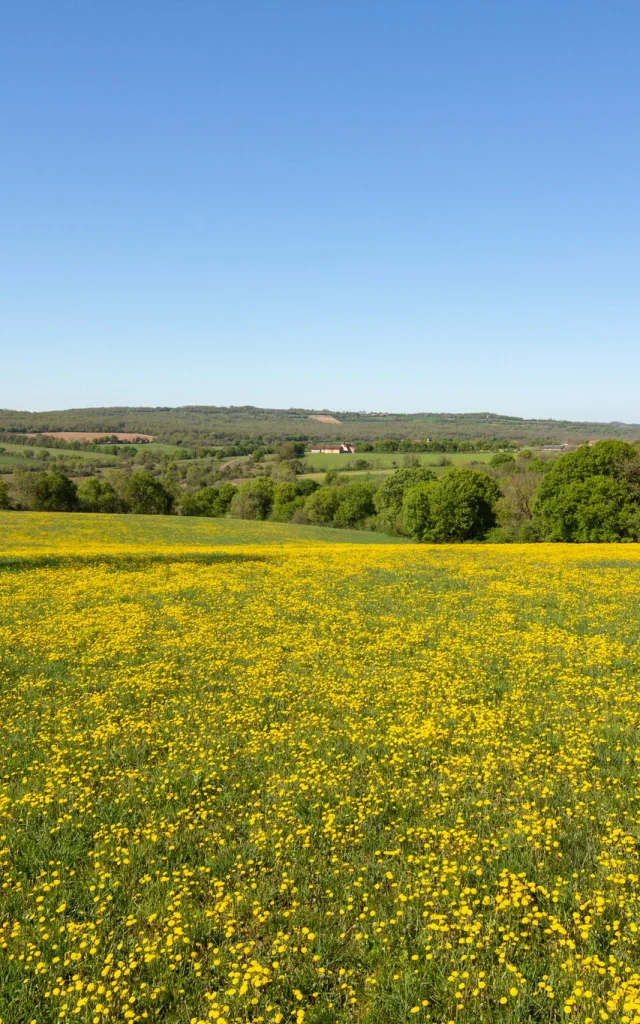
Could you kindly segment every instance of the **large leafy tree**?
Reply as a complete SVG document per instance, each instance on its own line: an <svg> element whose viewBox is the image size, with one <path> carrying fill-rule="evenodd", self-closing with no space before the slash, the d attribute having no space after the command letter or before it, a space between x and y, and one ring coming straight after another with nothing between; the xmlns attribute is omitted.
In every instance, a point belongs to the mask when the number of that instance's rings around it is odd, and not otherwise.
<svg viewBox="0 0 640 1024"><path fill-rule="evenodd" d="M230 510L233 517L254 520L263 520L268 518L272 510L274 499L274 485L271 479L264 477L257 477L240 485L231 502Z"/></svg>
<svg viewBox="0 0 640 1024"><path fill-rule="evenodd" d="M640 534L640 460L636 447L622 441L609 440L583 446L559 458L538 486L534 503L534 521L541 537L549 541L586 542L601 542L637 539Z"/></svg>
<svg viewBox="0 0 640 1024"><path fill-rule="evenodd" d="M439 481L422 483L407 491L403 504L403 524L406 532L417 540L437 542L459 542L469 540L481 540L496 523L495 507L501 492L495 480L484 473L462 468L449 470Z"/></svg>
<svg viewBox="0 0 640 1024"><path fill-rule="evenodd" d="M127 480L125 490L125 498L127 506L132 513L143 514L171 514L174 499L172 494L161 482L145 471L140 471L132 474Z"/></svg>
<svg viewBox="0 0 640 1024"><path fill-rule="evenodd" d="M378 520L381 528L398 532L402 530L401 522L404 496L407 491L418 484L435 480L436 476L433 471L422 467L400 469L388 476L375 495L375 507L378 514Z"/></svg>
<svg viewBox="0 0 640 1024"><path fill-rule="evenodd" d="M36 510L64 512L74 511L78 506L77 488L74 482L67 476L56 469L49 474L43 474L39 480L35 489L35 497L34 506Z"/></svg>
<svg viewBox="0 0 640 1024"><path fill-rule="evenodd" d="M353 481L343 486L343 497L334 517L334 522L341 527L354 527L361 526L367 518L375 513L374 497L377 489L373 483L365 481Z"/></svg>
<svg viewBox="0 0 640 1024"><path fill-rule="evenodd" d="M89 477L82 481L78 488L78 497L81 510L89 512L112 513L125 510L122 505L114 488L110 482L102 478L96 477Z"/></svg>
<svg viewBox="0 0 640 1024"><path fill-rule="evenodd" d="M332 522L344 496L345 487L340 486L326 486L318 489L306 499L304 510L309 522L318 525L327 525Z"/></svg>
<svg viewBox="0 0 640 1024"><path fill-rule="evenodd" d="M205 487L196 492L182 495L180 502L180 514L189 516L222 517L228 513L232 500L238 489L230 483L225 483L218 487Z"/></svg>

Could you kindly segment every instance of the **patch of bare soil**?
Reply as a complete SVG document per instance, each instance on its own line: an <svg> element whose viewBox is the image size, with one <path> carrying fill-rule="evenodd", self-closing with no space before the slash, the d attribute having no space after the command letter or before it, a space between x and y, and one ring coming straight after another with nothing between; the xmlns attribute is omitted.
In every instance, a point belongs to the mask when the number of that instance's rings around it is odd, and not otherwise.
<svg viewBox="0 0 640 1024"><path fill-rule="evenodd" d="M323 415L319 414L317 415L309 415L309 419L317 421L322 423L335 424L339 424L341 421L334 417L329 415Z"/></svg>
<svg viewBox="0 0 640 1024"><path fill-rule="evenodd" d="M106 437L115 437L120 441L133 441L138 438L152 442L153 436L140 433L123 432L59 431L47 431L41 433L47 436L62 439L66 441L90 441ZM26 436L36 436L35 433L31 433Z"/></svg>

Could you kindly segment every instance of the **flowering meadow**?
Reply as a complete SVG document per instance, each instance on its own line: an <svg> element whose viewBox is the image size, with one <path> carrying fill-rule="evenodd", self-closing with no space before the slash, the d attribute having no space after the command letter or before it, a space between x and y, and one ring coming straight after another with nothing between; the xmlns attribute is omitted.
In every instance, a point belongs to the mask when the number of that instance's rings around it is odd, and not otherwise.
<svg viewBox="0 0 640 1024"><path fill-rule="evenodd" d="M424 545L333 542L333 532L226 521L0 513L0 1019L3 1024L157 1021L191 1024L387 1022L640 1022L640 769L637 749L640 718L640 553L635 545Z"/></svg>

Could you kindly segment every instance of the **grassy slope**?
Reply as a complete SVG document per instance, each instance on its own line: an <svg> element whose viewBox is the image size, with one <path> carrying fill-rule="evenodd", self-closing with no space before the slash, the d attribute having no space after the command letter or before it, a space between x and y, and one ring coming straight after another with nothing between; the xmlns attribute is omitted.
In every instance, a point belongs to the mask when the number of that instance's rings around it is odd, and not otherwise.
<svg viewBox="0 0 640 1024"><path fill-rule="evenodd" d="M37 461L42 459L42 455L45 451L49 453L50 457L58 459L73 458L90 461L104 461L110 457L106 454L69 449L45 448L0 442L0 448L4 448L6 452L0 458L5 458L22 463L25 451L33 451L33 459ZM115 464L117 460L114 456L111 461Z"/></svg>
<svg viewBox="0 0 640 1024"><path fill-rule="evenodd" d="M152 546L161 553L163 547L178 547L197 551L217 546L305 544L316 541L335 543L382 544L404 543L401 539L370 532L241 520L167 516L108 515L88 514L0 512L0 556L23 552L28 548L38 555L60 550L82 553L83 548L91 551L130 548L147 549Z"/></svg>

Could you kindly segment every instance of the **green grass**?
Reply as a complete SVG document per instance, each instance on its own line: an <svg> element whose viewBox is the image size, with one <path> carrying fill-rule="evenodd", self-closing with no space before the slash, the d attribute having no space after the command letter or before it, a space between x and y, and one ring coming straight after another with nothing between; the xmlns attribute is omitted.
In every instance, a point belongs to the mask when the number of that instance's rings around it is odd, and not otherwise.
<svg viewBox="0 0 640 1024"><path fill-rule="evenodd" d="M372 532L243 520L169 516L107 515L97 514L10 512L0 512L0 557L27 546L44 552L70 544L76 545L79 554L86 547L93 547L98 543L106 548L125 545L147 547L154 545L160 553L163 547L181 546L195 549L214 546L305 544L317 541L333 543L382 544L406 543L403 539Z"/></svg>
<svg viewBox="0 0 640 1024"><path fill-rule="evenodd" d="M150 442L148 443L133 445L139 451L150 451L159 454L165 454L178 456L182 454L184 450L182 446L178 446L169 444L165 444L158 442Z"/></svg>
<svg viewBox="0 0 640 1024"><path fill-rule="evenodd" d="M328 454L306 454L304 460L308 465L312 466L315 472L320 472L335 468L344 471L349 471L347 467L362 459L366 460L372 467L371 472L381 472L388 473L405 466L407 457L406 453L357 453L352 455ZM481 453L454 453L444 455L450 461L453 466L469 465L473 462L487 464L494 453L488 452ZM436 469L439 459L443 457L440 453L426 453L414 456L410 454L409 459L417 458L422 466Z"/></svg>
<svg viewBox="0 0 640 1024"><path fill-rule="evenodd" d="M103 461L109 459L114 465L117 461L116 457L109 457L108 455L95 452L88 452L80 450L49 448L14 444L2 442L0 447L7 451L0 458L10 457L20 462L27 461L24 457L25 450L33 452L33 461L42 461L43 453L47 452L50 459L67 459L71 458L92 461Z"/></svg>
<svg viewBox="0 0 640 1024"><path fill-rule="evenodd" d="M640 989L639 890L640 548L636 545L370 546L279 543L301 531L265 524L34 514L0 516L5 544L22 555L0 559L0 1018L3 1023L162 1024L470 1024L635 1024ZM207 543L228 533L226 551L200 549L192 541L205 529Z"/></svg>

